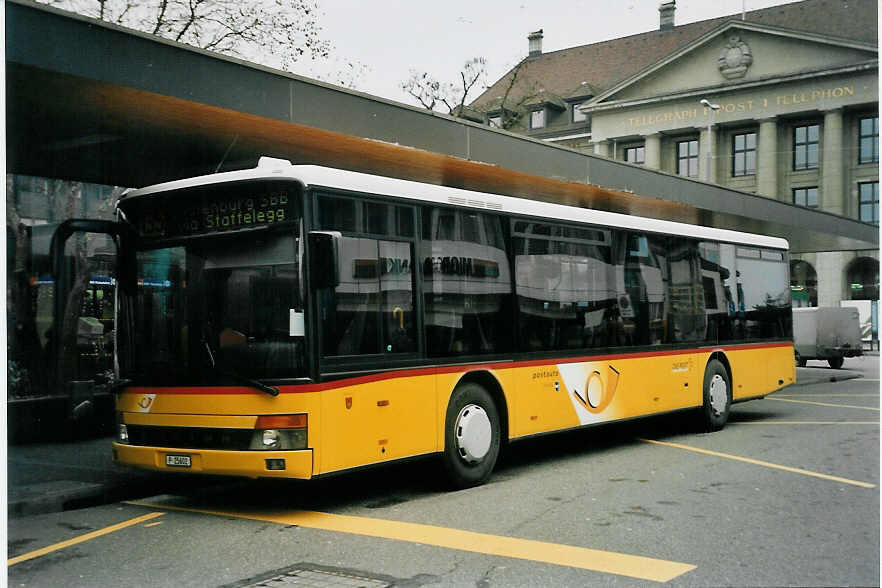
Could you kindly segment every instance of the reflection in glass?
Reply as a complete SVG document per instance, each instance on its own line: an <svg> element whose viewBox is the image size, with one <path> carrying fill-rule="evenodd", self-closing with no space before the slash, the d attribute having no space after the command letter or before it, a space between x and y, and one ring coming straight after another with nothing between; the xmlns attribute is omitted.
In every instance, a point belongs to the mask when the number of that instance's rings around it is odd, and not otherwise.
<svg viewBox="0 0 882 588"><path fill-rule="evenodd" d="M423 272L426 340L429 356L445 356L496 353L510 350L512 346L511 294L510 275L501 219L495 215L468 210L457 210L441 208L426 208L423 212L423 240L420 255Z"/></svg>

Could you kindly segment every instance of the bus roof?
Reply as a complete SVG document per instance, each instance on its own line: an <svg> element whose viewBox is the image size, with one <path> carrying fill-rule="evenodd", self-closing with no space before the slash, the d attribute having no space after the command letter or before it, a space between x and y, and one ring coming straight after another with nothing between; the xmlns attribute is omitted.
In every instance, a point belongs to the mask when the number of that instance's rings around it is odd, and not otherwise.
<svg viewBox="0 0 882 588"><path fill-rule="evenodd" d="M264 179L290 179L302 183L305 187L337 189L356 193L373 194L409 200L496 211L551 220L563 220L649 232L679 235L702 239L778 249L789 249L787 239L743 232L577 207L529 199L461 189L313 165L293 165L285 160L263 157L256 168L206 175L168 182L125 192L123 200L164 192L220 183Z"/></svg>

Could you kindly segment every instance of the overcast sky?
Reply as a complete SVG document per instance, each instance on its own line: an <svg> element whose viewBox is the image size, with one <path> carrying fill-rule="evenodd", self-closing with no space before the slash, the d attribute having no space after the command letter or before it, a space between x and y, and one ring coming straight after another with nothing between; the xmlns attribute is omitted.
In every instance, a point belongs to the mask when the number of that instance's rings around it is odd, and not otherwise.
<svg viewBox="0 0 882 588"><path fill-rule="evenodd" d="M319 0L325 37L334 44L336 59L358 61L366 67L355 89L400 102L415 103L397 86L409 77L409 70L427 71L442 81L456 81L462 64L472 57L486 57L490 83L498 79L527 54L527 34L538 29L544 30L543 51L547 52L626 36L658 29L660 0L448 0L443 3L431 3L414 0ZM750 10L788 3L793 0L676 0L675 25L727 15L740 15L743 4ZM329 69L340 69L340 63L331 63L316 70L297 72L309 75Z"/></svg>

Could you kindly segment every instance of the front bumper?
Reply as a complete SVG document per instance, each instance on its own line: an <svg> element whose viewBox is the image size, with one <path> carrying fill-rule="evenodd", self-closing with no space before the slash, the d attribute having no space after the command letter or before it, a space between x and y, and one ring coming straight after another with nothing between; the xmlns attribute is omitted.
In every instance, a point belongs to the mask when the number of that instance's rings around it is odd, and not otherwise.
<svg viewBox="0 0 882 588"><path fill-rule="evenodd" d="M145 469L167 472L206 474L229 476L311 479L313 472L313 453L311 449L291 451L236 451L162 448L142 446L136 446L114 442L112 446L114 463ZM166 465L166 455L190 456L191 467L170 466ZM267 468L267 460L280 460L285 460L285 470L271 470Z"/></svg>

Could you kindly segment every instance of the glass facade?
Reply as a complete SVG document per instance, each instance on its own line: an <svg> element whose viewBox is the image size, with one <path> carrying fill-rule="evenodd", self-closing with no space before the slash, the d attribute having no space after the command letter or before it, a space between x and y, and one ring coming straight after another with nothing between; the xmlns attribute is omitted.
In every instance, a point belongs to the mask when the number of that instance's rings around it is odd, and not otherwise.
<svg viewBox="0 0 882 588"><path fill-rule="evenodd" d="M59 223L72 218L113 219L116 202L123 189L118 187L10 174L6 181L7 217L7 399L65 395L67 382L78 381L106 382L110 376L113 349L115 281L115 244L103 235L76 235L67 242L59 289L61 300L56 299L56 283L52 276L49 249L52 236ZM55 324L53 318L59 304L68 309L70 318L60 329Z"/></svg>

